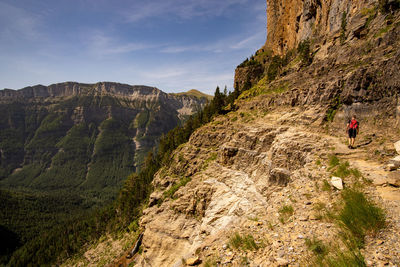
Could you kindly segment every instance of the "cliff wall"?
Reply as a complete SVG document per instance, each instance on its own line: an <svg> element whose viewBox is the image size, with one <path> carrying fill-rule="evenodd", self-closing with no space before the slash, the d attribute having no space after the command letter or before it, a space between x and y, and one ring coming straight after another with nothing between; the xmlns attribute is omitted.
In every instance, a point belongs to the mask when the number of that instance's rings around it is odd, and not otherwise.
<svg viewBox="0 0 400 267"><path fill-rule="evenodd" d="M339 33L342 26L342 18L351 18L359 11L377 3L375 0L358 0L354 1L346 0L267 0L267 40L265 45L267 49L271 49L276 54L281 55L289 50L297 47L300 42L309 38L316 38L318 37L327 38Z"/></svg>

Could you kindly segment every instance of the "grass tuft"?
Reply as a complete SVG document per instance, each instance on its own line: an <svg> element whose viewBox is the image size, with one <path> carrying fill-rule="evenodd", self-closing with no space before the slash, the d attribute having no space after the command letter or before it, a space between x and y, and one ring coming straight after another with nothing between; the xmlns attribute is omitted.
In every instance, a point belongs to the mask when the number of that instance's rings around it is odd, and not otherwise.
<svg viewBox="0 0 400 267"><path fill-rule="evenodd" d="M280 222L283 224L293 215L294 211L293 207L290 205L283 205L279 210L280 215L279 218Z"/></svg>
<svg viewBox="0 0 400 267"><path fill-rule="evenodd" d="M331 169L339 165L340 161L338 157L337 156L332 154L332 155L329 156L329 169Z"/></svg>
<svg viewBox="0 0 400 267"><path fill-rule="evenodd" d="M384 210L377 206L365 197L365 195L361 192L349 189L347 189L342 192L342 196L344 201L344 206L340 213L338 217L339 221L345 228L351 232L353 236L359 240L362 243L366 234L377 234L379 230L385 226L385 215Z"/></svg>
<svg viewBox="0 0 400 267"><path fill-rule="evenodd" d="M257 244L256 244L253 236L252 235L248 235L242 236L237 232L230 238L229 243L229 245L234 248L236 249L249 250L256 250L259 248Z"/></svg>
<svg viewBox="0 0 400 267"><path fill-rule="evenodd" d="M174 194L178 191L180 187L185 186L189 181L190 183L191 179L190 177L182 177L179 182L175 184L172 185L168 190L163 193L164 197L165 198L169 198L174 199Z"/></svg>
<svg viewBox="0 0 400 267"><path fill-rule="evenodd" d="M325 255L327 252L327 248L322 241L315 238L315 237L312 239L305 238L305 243L308 249L317 255Z"/></svg>

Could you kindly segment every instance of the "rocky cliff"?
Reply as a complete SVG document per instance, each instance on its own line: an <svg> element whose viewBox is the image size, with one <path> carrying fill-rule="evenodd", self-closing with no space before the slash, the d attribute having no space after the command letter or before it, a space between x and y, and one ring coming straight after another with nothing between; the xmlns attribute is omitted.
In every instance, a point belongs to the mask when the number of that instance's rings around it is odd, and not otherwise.
<svg viewBox="0 0 400 267"><path fill-rule="evenodd" d="M266 45L236 68L235 89L241 94L236 102L238 110L219 116L193 133L188 143L180 146L172 155L172 163L158 171L153 180L154 190L140 220L143 236L141 252L133 258L117 257L121 251L115 250L115 266L127 265L134 261L139 266L183 266L188 265L221 266L396 266L400 264L400 250L396 247L400 240L400 200L399 151L393 145L400 137L396 122L400 122L399 109L400 80L398 76L400 63L400 8L399 1L276 1L267 1L268 33ZM345 197L353 193L359 196L356 207L368 203L375 214L365 221L380 217L379 207L386 210L386 225L363 233L354 240L343 220L350 201ZM345 127L348 117L355 114L362 123L356 149L348 148ZM110 247L95 246L85 256L84 263L95 265ZM365 210L357 214L356 208L350 212L348 226L355 231L365 226L356 223L359 217L367 216Z"/></svg>
<svg viewBox="0 0 400 267"><path fill-rule="evenodd" d="M373 6L378 1L370 0L347 1L339 0L295 0L291 1L277 0L267 0L267 36L266 47L270 49L276 54L282 55L291 49L297 48L298 43L307 39L320 37L327 38L340 34L344 21L358 19L355 15L360 16L360 11L366 8ZM355 25L349 21L352 26L363 26L361 25Z"/></svg>

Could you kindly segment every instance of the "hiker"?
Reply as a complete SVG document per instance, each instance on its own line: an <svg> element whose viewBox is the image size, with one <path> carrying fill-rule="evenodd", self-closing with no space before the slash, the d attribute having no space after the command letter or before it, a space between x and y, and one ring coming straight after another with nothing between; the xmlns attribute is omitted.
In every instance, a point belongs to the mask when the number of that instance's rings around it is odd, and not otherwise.
<svg viewBox="0 0 400 267"><path fill-rule="evenodd" d="M346 129L347 132L349 137L349 143L348 147L351 149L352 149L356 148L354 146L356 135L358 134L359 130L359 123L356 119L356 115L353 115L351 119L351 120L348 121Z"/></svg>

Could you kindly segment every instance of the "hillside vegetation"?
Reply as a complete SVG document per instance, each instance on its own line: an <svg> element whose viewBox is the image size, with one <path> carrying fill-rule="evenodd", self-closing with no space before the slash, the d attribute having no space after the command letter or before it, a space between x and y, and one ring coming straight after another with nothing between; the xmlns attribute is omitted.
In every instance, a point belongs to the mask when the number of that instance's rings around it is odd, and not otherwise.
<svg viewBox="0 0 400 267"><path fill-rule="evenodd" d="M155 88L143 87L138 88L112 83L89 85L65 83L46 87L33 87L15 91L9 90L0 91L0 136L0 194L3 201L0 216L0 224L5 230L5 238L12 244L22 245L43 232L49 231L56 225L63 225L75 220L80 220L88 214L113 202L127 177L141 168L145 156L158 141L162 134L167 132L183 122L189 115L202 107L207 101L193 97L171 97ZM103 90L126 90L123 95L113 92L99 92ZM9 255L13 248L6 248L2 255ZM177 110L185 107L184 114Z"/></svg>

